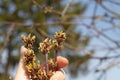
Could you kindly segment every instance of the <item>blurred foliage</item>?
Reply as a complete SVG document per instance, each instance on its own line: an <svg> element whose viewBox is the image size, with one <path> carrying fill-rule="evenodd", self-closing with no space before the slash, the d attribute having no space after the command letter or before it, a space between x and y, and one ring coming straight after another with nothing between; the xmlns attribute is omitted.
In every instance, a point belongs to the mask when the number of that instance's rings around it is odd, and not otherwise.
<svg viewBox="0 0 120 80"><path fill-rule="evenodd" d="M11 68L14 69L18 63L20 54L19 50L22 45L21 34L25 34L26 35L29 33L31 33L37 36L36 43L34 44L37 48L38 44L38 42L42 40L47 37L50 37L55 32L61 30L65 31L67 34L67 39L65 45L64 53L67 53L62 56L64 56L68 57L69 60L72 65L69 69L72 75L72 69L76 69L75 72L80 71L75 67L79 67L84 63L86 63L89 59L89 57L85 57L88 55L80 56L82 55L76 56L72 54L78 54L80 53L76 51L77 48L82 47L86 47L89 41L89 38L80 41L81 35L82 34L78 33L75 31L76 25L73 26L69 24L65 24L59 23L50 25L46 23L49 22L63 22L61 21L67 22L65 21L71 22L75 19L72 18L66 19L61 18L62 16L56 13L51 13L53 12L48 13L44 13L44 8L48 6L52 7L53 8L55 12L61 12L63 11L67 3L64 0L36 0L36 4L37 2L41 7L41 8L34 4L32 0L9 0L1 0L0 3L0 52L0 57L2 57L4 51L6 51L8 57L6 57L6 63L2 63L2 61L0 61L0 68L4 70L0 72L0 80L7 80L4 78L5 79L1 79L3 77L11 74L11 72L9 72ZM72 4L69 9L65 15L66 16L70 16L74 14L81 15L84 11L86 9L87 5L80 5L83 3L79 2L76 2L78 3L72 3ZM42 56L36 52L36 56L37 55L42 58ZM9 31L12 27L13 24L13 30ZM35 51L37 50L35 47ZM62 4L65 3L66 3L66 4ZM40 24L43 23L45 24Z"/></svg>
<svg viewBox="0 0 120 80"><path fill-rule="evenodd" d="M82 74L86 74L88 70L87 66L88 67L88 65L87 65L89 60L91 57L93 53L91 50L91 54L87 54L82 56L81 54L81 56L77 54L78 55L71 55L67 54L67 57L70 62L69 66L68 70L69 68L70 73L72 73L72 75L70 76L76 77L78 75L78 71L81 70Z"/></svg>

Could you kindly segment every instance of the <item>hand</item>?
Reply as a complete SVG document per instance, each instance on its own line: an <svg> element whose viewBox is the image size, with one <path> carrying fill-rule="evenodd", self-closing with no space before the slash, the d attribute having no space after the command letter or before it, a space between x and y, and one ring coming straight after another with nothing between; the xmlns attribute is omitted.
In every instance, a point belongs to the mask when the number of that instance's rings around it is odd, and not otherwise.
<svg viewBox="0 0 120 80"><path fill-rule="evenodd" d="M26 76L25 71L23 65L23 58L24 54L27 50L23 45L21 48L21 55L19 63L17 72L14 80L28 80L27 78L27 74ZM57 57L57 61L58 69L61 70L59 69L63 68L68 65L68 60L66 58L59 56ZM55 71L57 72L49 79L52 80L65 80L65 76L66 76L64 72L60 71Z"/></svg>

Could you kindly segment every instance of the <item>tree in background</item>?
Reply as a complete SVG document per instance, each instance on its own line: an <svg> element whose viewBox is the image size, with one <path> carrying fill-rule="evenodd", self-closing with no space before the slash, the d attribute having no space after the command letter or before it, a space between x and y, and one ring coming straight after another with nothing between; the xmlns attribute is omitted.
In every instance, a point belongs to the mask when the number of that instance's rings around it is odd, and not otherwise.
<svg viewBox="0 0 120 80"><path fill-rule="evenodd" d="M79 70L81 74L88 73L89 67L89 62L92 60L96 61L97 60L99 61L98 64L93 67L95 72L99 72L102 74L115 65L118 65L119 62L117 61L120 55L118 52L120 44L120 38L115 38L120 34L119 31L120 31L119 27L117 23L120 19L120 15L119 10L118 8L120 3L116 1L110 0L85 0L75 0L77 1L69 0L23 0L25 1L19 0L3 0L1 1L0 2L0 53L0 80L4 80L7 76L6 75L10 76L12 70L14 70L18 62L19 58L19 50L21 45L23 44L21 38L21 34L25 34L26 35L30 33L36 35L37 39L35 45L37 47L38 47L37 43L47 37L51 37L56 31L62 30L66 32L68 37L66 41L64 49L61 53L60 55L66 56L69 59L70 63L68 67L68 71L72 75L76 76ZM105 63L108 63L115 59L116 61L112 61L112 63L110 64L106 64L106 66L99 69L99 66ZM114 8L114 6L111 9L108 4L118 6ZM43 56L39 54L36 53L37 56L43 59ZM101 54L99 53L102 53L102 57L100 56ZM34 48L35 50L38 48ZM114 37L112 36L115 35Z"/></svg>

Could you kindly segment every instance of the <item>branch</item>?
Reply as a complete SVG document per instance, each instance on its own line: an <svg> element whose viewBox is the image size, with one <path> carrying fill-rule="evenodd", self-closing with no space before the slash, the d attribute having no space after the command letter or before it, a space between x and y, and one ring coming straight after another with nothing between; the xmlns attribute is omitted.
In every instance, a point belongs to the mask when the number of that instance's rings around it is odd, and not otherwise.
<svg viewBox="0 0 120 80"><path fill-rule="evenodd" d="M16 27L23 26L29 27L30 26L34 26L32 25L37 26L42 26L55 25L61 24L66 25L78 25L76 24L82 25L84 23L78 22L58 22L60 21L56 22L49 22L51 23L46 22L36 23L28 24L17 22L11 22L3 21L5 22L0 22L0 24L6 25L10 25L14 23L16 26Z"/></svg>
<svg viewBox="0 0 120 80"><path fill-rule="evenodd" d="M117 16L120 16L120 14L119 14L114 11L113 11L105 6L106 5L100 4L102 8L113 14Z"/></svg>
<svg viewBox="0 0 120 80"><path fill-rule="evenodd" d="M64 16L67 11L69 7L71 2L73 1L71 0L69 0L68 4L66 5L62 12L62 17L64 17Z"/></svg>
<svg viewBox="0 0 120 80"><path fill-rule="evenodd" d="M1 57L4 50L7 46L8 42L10 41L10 37L14 29L15 25L16 24L12 23L7 33L7 35L2 48L1 51L0 57Z"/></svg>
<svg viewBox="0 0 120 80"><path fill-rule="evenodd" d="M95 27L90 26L86 24L83 24L89 29L91 29L95 31L100 35L101 35L106 38L110 41L112 42L118 46L120 46L117 41L115 41L102 32Z"/></svg>
<svg viewBox="0 0 120 80"><path fill-rule="evenodd" d="M105 72L106 71L114 66L115 66L119 64L120 64L120 62L111 62L113 63L109 63L109 65L104 67L100 69L97 69L97 71L101 71Z"/></svg>
<svg viewBox="0 0 120 80"><path fill-rule="evenodd" d="M55 10L51 7L49 6L43 7L38 4L35 0L32 0L32 1L36 6L42 10L43 10L44 13L53 13L57 14L61 16L61 12Z"/></svg>
<svg viewBox="0 0 120 80"><path fill-rule="evenodd" d="M41 9L43 9L43 7L38 4L35 0L32 0L32 1L35 5Z"/></svg>
<svg viewBox="0 0 120 80"><path fill-rule="evenodd" d="M104 60L108 59L119 58L120 58L120 55L116 55L114 56L107 56L103 57L95 56L89 57L92 59Z"/></svg>
<svg viewBox="0 0 120 80"><path fill-rule="evenodd" d="M105 1L109 1L107 2L113 3L119 6L120 4L120 2L116 2L111 0L103 0Z"/></svg>
<svg viewBox="0 0 120 80"><path fill-rule="evenodd" d="M96 14L98 5L97 4L96 2L95 5L93 13L93 15L94 17ZM91 24L93 24L91 25L95 24L95 18L93 17L92 20Z"/></svg>
<svg viewBox="0 0 120 80"><path fill-rule="evenodd" d="M64 46L71 50L80 51L82 49L80 48L76 48L73 46L67 43L64 43Z"/></svg>

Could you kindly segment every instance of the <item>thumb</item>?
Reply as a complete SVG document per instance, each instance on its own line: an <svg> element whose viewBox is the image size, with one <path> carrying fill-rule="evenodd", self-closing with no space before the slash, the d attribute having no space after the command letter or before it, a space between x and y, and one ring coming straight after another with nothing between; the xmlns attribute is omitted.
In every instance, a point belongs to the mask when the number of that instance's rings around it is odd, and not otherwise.
<svg viewBox="0 0 120 80"><path fill-rule="evenodd" d="M20 51L21 55L20 59L23 59L23 57L27 50L24 46L22 46Z"/></svg>
<svg viewBox="0 0 120 80"><path fill-rule="evenodd" d="M25 71L23 65L23 57L27 50L23 45L21 48L21 52L20 50L21 54L20 60L18 66L18 67L15 78L14 80L27 80L27 75L26 77Z"/></svg>
<svg viewBox="0 0 120 80"><path fill-rule="evenodd" d="M61 71L56 71L54 75L49 79L52 80L65 80L65 76L66 77L65 73L64 73Z"/></svg>

